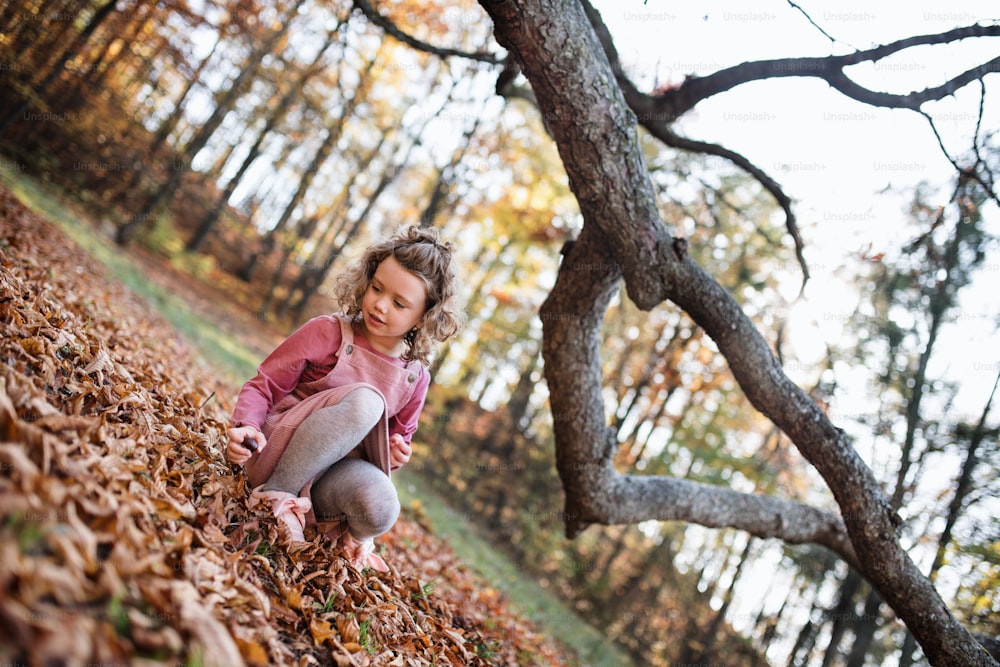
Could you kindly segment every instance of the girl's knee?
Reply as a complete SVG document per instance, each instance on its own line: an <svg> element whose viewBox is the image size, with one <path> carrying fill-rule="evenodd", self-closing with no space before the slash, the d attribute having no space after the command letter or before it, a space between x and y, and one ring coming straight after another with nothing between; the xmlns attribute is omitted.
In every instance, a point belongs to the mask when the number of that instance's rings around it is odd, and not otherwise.
<svg viewBox="0 0 1000 667"><path fill-rule="evenodd" d="M313 486L314 503L317 507L317 515L339 516L346 520L352 534L360 540L386 533L394 524L400 513L400 504L397 491L390 478L376 466L359 459L345 459L337 464Z"/></svg>
<svg viewBox="0 0 1000 667"><path fill-rule="evenodd" d="M374 485L363 490L358 496L358 513L354 518L348 516L348 523L351 527L351 532L360 539L380 535L388 531L395 523L400 513L401 507L395 487L386 478L387 484L383 485Z"/></svg>
<svg viewBox="0 0 1000 667"><path fill-rule="evenodd" d="M381 395L374 390L367 387L360 387L353 390L342 399L341 404L349 406L351 412L360 422L375 423L381 418L385 408L385 402Z"/></svg>

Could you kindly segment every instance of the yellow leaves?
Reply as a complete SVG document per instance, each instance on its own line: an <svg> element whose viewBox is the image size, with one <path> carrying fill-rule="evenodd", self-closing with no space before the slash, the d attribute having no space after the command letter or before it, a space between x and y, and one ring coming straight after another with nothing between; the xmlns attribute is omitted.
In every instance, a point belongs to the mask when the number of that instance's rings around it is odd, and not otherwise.
<svg viewBox="0 0 1000 667"><path fill-rule="evenodd" d="M309 626L313 639L316 644L322 644L337 636L339 632L327 621L319 619L312 619Z"/></svg>
<svg viewBox="0 0 1000 667"><path fill-rule="evenodd" d="M235 641L241 653L248 664L258 664L262 665L269 664L269 658L267 650L264 646L254 639L244 639L237 637Z"/></svg>
<svg viewBox="0 0 1000 667"><path fill-rule="evenodd" d="M283 588L283 592L285 600L289 607L295 610L301 609L302 603L302 585L294 585Z"/></svg>

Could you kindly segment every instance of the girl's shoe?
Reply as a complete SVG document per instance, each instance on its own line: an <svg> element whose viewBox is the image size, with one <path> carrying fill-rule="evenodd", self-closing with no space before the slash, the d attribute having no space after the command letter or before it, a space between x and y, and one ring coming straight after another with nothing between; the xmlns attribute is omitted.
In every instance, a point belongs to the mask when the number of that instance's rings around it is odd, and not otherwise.
<svg viewBox="0 0 1000 667"><path fill-rule="evenodd" d="M388 572L389 568L386 562L376 553L373 539L358 540L349 533L345 531L341 537L339 545L342 553L355 568L359 570L369 567L380 572Z"/></svg>
<svg viewBox="0 0 1000 667"><path fill-rule="evenodd" d="M288 527L292 542L305 542L304 529L306 521L306 515L312 508L311 500L307 497L299 497L292 493L276 490L264 491L259 487L251 492L249 506L253 507L265 501L271 501L273 515L283 521Z"/></svg>

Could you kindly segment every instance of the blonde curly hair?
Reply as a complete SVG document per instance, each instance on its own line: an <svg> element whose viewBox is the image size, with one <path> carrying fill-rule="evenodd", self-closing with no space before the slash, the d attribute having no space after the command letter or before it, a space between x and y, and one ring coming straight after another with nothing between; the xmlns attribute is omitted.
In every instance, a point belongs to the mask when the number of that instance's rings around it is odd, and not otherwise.
<svg viewBox="0 0 1000 667"><path fill-rule="evenodd" d="M362 299L379 265L389 256L394 257L399 264L422 280L427 290L427 304L420 326L408 333L404 338L407 348L402 357L405 361L417 360L428 366L430 356L436 346L458 333L464 323L464 318L457 306L457 279L452 260L454 246L449 242L440 241L437 229L408 226L389 237L368 247L361 256L336 278L335 297L344 314L354 320L360 319Z"/></svg>

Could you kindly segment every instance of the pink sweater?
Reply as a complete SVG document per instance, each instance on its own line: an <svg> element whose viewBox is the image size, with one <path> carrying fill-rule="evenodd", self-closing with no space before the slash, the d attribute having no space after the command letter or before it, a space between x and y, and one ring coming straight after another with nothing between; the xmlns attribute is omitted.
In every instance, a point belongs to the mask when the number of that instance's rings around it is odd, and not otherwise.
<svg viewBox="0 0 1000 667"><path fill-rule="evenodd" d="M342 335L338 321L334 316L325 315L311 319L274 349L260 365L256 376L243 385L233 415L233 422L238 425L253 425L260 430L268 414L281 399L294 391L300 384L321 379L332 370L337 360L336 352L341 347ZM416 430L430 381L430 375L424 367L420 366L421 371L411 399L394 415L389 416L389 434L400 433L408 444ZM366 339L362 330L355 329L355 344L377 355L388 363L405 368L406 362L375 351Z"/></svg>

